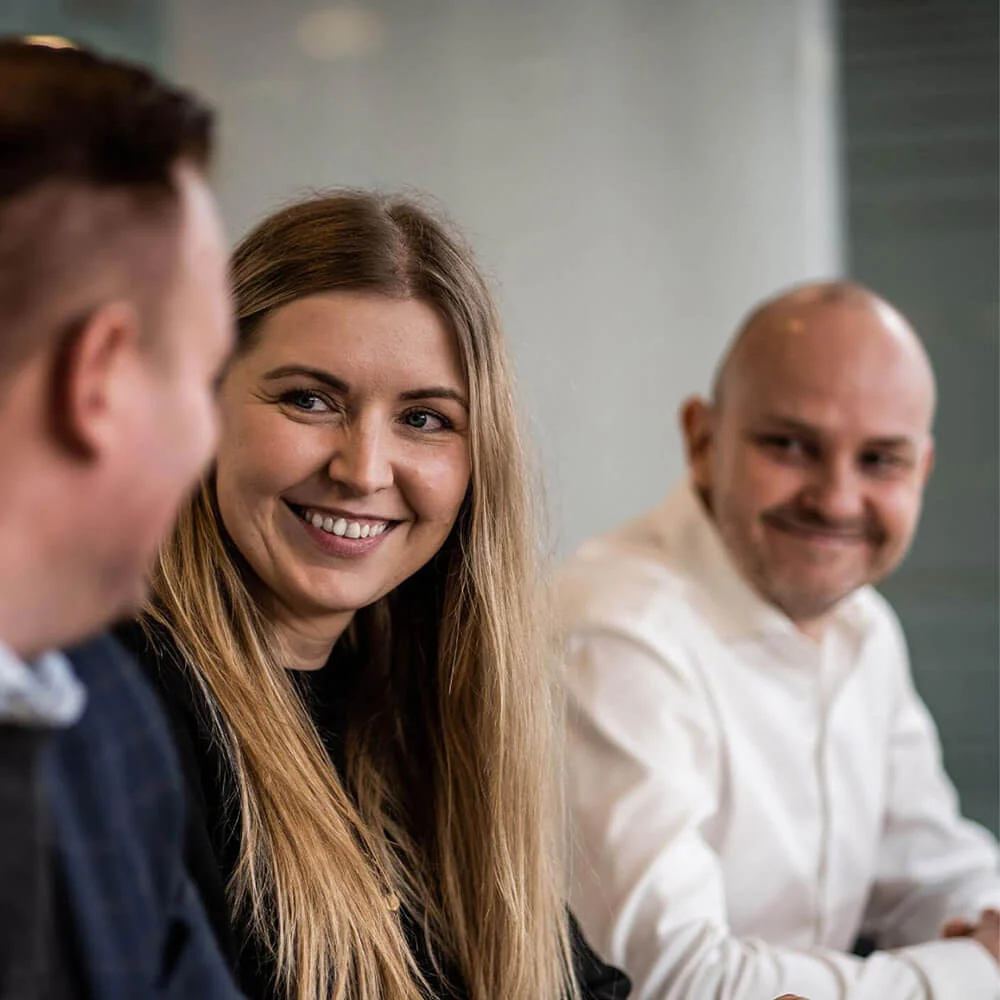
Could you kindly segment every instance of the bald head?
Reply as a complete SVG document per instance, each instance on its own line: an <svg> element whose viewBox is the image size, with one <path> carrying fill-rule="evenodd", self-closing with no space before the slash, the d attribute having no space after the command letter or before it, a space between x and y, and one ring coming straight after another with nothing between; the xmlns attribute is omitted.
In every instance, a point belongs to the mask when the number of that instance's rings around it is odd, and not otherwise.
<svg viewBox="0 0 1000 1000"><path fill-rule="evenodd" d="M789 367L822 379L841 374L848 380L865 377L879 380L882 385L904 386L926 402L928 428L936 406L936 388L932 367L922 343L904 316L895 307L861 284L839 281L805 284L765 300L746 317L718 367L712 389L713 402L718 408L729 394L758 390L761 378L773 372L774 366Z"/></svg>
<svg viewBox="0 0 1000 1000"><path fill-rule="evenodd" d="M711 401L691 399L682 411L691 474L733 559L758 592L797 622L810 627L859 586L880 580L896 566L912 541L933 456L931 429L937 399L931 364L918 337L900 312L869 290L849 281L805 285L780 294L757 307L743 324L718 369Z"/></svg>

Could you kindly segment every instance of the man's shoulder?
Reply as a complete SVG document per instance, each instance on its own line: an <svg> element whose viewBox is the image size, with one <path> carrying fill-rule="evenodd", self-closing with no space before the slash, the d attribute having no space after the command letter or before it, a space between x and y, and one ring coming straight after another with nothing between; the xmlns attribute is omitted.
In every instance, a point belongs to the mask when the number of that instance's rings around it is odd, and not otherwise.
<svg viewBox="0 0 1000 1000"><path fill-rule="evenodd" d="M865 586L856 592L855 596L863 610L875 621L884 627L890 627L901 631L902 627L895 609L888 598L873 586Z"/></svg>
<svg viewBox="0 0 1000 1000"><path fill-rule="evenodd" d="M133 815L138 822L161 823L165 815L181 815L181 778L173 743L158 698L129 655L116 640L106 633L65 651L77 675L87 691L85 712L76 725L55 733L51 746L51 779L54 787L73 799L76 815L89 815L99 809L122 810ZM78 800L77 788L91 786L90 801Z"/></svg>
<svg viewBox="0 0 1000 1000"><path fill-rule="evenodd" d="M891 602L879 591L869 585L861 588L850 597L849 616L862 623L869 638L887 642L896 646L906 656L906 641L902 624Z"/></svg>
<svg viewBox="0 0 1000 1000"><path fill-rule="evenodd" d="M73 913L72 936L85 961L92 995L124 1000L136 997L232 997L235 993L183 864L185 801L179 762L158 699L132 659L116 640L104 635L66 652L88 691L87 707L78 724L53 735L46 776L53 820L53 843L59 871L60 903Z"/></svg>
<svg viewBox="0 0 1000 1000"><path fill-rule="evenodd" d="M203 691L196 680L196 672L185 657L172 632L161 623L150 618L132 620L114 627L114 636L135 663L144 680L155 693L159 704L176 738L182 734L198 739L213 729L212 714Z"/></svg>
<svg viewBox="0 0 1000 1000"><path fill-rule="evenodd" d="M613 531L585 542L559 570L556 580L559 609L565 628L571 632L592 629L642 635L650 626L660 635L672 625L681 628L696 618L695 601L697 582L689 570L672 526L667 521L668 511L663 507L657 507Z"/></svg>
<svg viewBox="0 0 1000 1000"><path fill-rule="evenodd" d="M169 742L156 696L131 655L112 634L104 633L66 651L75 673L87 689L87 709L81 722L88 728L95 725L105 729L115 724L115 720L126 722L129 728L148 733L150 737L160 743Z"/></svg>
<svg viewBox="0 0 1000 1000"><path fill-rule="evenodd" d="M73 665L76 673L89 684L115 686L123 682L127 688L134 673L134 666L129 655L119 642L109 633L102 633L64 651L65 655Z"/></svg>

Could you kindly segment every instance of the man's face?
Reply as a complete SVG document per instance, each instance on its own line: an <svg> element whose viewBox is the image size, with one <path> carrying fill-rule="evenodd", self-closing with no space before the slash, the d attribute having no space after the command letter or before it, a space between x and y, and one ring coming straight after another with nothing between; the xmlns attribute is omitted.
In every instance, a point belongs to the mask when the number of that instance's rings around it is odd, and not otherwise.
<svg viewBox="0 0 1000 1000"><path fill-rule="evenodd" d="M689 445L695 425L704 427L704 448L692 448L692 475L710 508L723 541L742 573L760 594L800 624L819 620L856 588L881 580L898 565L910 545L918 522L924 486L932 464L933 388L927 371L907 345L884 331L885 316L854 304L824 304L781 321L788 329L749 352L715 408L704 405L689 421Z"/></svg>
<svg viewBox="0 0 1000 1000"><path fill-rule="evenodd" d="M224 237L213 199L203 179L195 170L182 168L177 172L181 198L181 222L178 238L178 261L161 315L161 324L137 356L129 400L130 425L111 460L111 477L120 500L111 516L114 531L110 536L111 558L106 562L121 614L132 611L145 595L145 580L155 554L172 525L177 509L212 457L217 439L216 382L233 345L233 322Z"/></svg>

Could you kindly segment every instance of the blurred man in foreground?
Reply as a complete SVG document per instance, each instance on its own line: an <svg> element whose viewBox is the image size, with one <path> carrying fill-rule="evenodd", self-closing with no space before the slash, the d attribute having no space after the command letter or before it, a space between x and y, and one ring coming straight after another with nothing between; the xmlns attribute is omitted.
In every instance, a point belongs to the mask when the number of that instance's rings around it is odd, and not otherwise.
<svg viewBox="0 0 1000 1000"><path fill-rule="evenodd" d="M578 851L573 902L586 932L607 959L628 971L642 1000L746 1000L791 990L817 1000L840 998L993 1000L1000 990L1000 879L994 838L960 816L955 792L943 770L936 729L912 685L904 638L892 610L871 587L896 568L913 539L933 458L934 376L922 345L901 314L866 289L847 282L805 286L772 299L750 315L720 367L711 401L692 399L682 411L690 477L663 506L581 549L561 577L571 695L570 794ZM865 960L849 953L860 932L873 937L881 949Z"/></svg>
<svg viewBox="0 0 1000 1000"><path fill-rule="evenodd" d="M140 70L71 49L57 49L0 40L0 919L0 998L224 998L235 994L182 864L183 815L180 780L167 732L153 697L111 639L94 639L67 656L54 650L82 640L136 607L143 596L143 577L183 495L210 458L216 436L213 383L227 356L232 335L224 237L204 175L210 152L211 115L196 102Z"/></svg>

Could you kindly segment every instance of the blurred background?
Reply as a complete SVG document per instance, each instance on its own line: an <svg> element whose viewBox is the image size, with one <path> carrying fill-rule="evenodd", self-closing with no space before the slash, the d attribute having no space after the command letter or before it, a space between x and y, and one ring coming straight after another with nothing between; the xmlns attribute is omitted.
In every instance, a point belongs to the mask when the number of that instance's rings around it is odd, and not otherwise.
<svg viewBox="0 0 1000 1000"><path fill-rule="evenodd" d="M437 199L473 242L497 289L513 348L523 400L543 467L556 554L656 503L682 471L675 410L688 393L706 390L716 358L750 304L792 282L849 273L899 305L926 339L941 384L938 463L914 553L884 588L900 612L911 643L917 683L940 725L947 763L968 814L997 831L1000 793L1000 671L998 667L998 435L998 4L979 0L373 0L349 4L262 0L0 0L0 32L65 36L149 64L204 94L220 111L222 145L216 183L233 239L276 205L308 190L341 184L417 190Z"/></svg>

